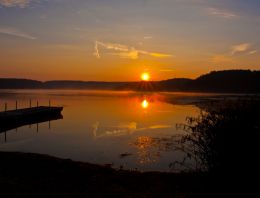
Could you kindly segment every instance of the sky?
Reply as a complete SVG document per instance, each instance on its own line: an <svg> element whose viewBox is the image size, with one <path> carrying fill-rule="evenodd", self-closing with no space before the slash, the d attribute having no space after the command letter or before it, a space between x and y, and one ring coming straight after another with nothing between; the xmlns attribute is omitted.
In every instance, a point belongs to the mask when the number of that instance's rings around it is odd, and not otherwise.
<svg viewBox="0 0 260 198"><path fill-rule="evenodd" d="M117 81L135 81L140 79L141 72L149 72L152 80L159 80L182 77L195 78L202 74L215 70L236 69L243 69L260 70L260 0L255 0L0 0L0 77L25 78L40 80L86 80Z"/></svg>

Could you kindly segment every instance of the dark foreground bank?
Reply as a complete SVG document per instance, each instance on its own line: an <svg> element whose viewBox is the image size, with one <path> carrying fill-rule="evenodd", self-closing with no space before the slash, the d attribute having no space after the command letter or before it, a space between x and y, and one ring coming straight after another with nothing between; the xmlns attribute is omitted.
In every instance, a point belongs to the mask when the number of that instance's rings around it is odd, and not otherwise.
<svg viewBox="0 0 260 198"><path fill-rule="evenodd" d="M116 170L108 167L79 162L75 162L70 160L54 158L46 155L19 153L0 152L0 191L1 197L74 197L162 197L195 197L207 194L206 185L207 176L203 174L196 174L182 173L178 174L170 173L155 173L157 172L143 173L134 171Z"/></svg>
<svg viewBox="0 0 260 198"><path fill-rule="evenodd" d="M237 175L212 175L208 173L167 173L151 172L143 173L135 171L117 170L104 166L95 165L87 163L77 162L65 159L60 159L45 155L21 153L0 152L0 194L2 198L9 197L15 198L30 197L71 197L75 198L80 197L170 197L224 197L238 195L247 195L251 197L259 197L259 192L257 186L251 186L252 181L245 180L238 172Z"/></svg>

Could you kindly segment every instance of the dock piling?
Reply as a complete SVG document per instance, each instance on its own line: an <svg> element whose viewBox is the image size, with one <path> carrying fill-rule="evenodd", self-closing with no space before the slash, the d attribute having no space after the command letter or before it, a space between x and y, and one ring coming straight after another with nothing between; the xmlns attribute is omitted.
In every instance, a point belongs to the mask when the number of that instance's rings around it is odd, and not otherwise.
<svg viewBox="0 0 260 198"><path fill-rule="evenodd" d="M19 108L20 109L14 110L7 110L6 106L6 111L0 112L0 133L14 129L17 131L20 126L30 125L29 126L30 129L32 124L33 124L44 122L48 122L49 120L49 129L51 129L51 120L56 120L61 119L63 118L61 113L63 109L63 107L57 107L51 106L53 107L43 106L38 106L40 107L24 108ZM41 125L37 124L36 128L37 132L40 130L40 126ZM7 104L4 105L7 106Z"/></svg>

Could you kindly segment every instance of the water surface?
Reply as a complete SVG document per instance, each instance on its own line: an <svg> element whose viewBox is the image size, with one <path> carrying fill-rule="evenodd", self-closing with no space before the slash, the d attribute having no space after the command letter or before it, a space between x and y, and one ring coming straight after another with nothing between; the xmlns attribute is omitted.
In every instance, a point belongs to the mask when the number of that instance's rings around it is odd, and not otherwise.
<svg viewBox="0 0 260 198"><path fill-rule="evenodd" d="M1 90L0 95L1 112L4 110L4 104L8 103L8 109L15 109L15 101L18 101L18 108L28 107L31 100L34 107L38 100L39 105L48 105L50 99L52 105L59 106L65 106L62 114L64 119L21 127L6 132L0 133L0 151L15 151L39 153L44 154L81 161L100 164L110 164L115 168L135 169L146 171L154 170L161 171L171 171L169 166L172 162L184 159L183 153L168 148L164 141L160 141L185 132L176 129L176 124L184 123L187 116L197 116L200 110L191 102L197 97L212 97L212 95L198 94L170 93L146 94L131 92L89 91L75 90Z"/></svg>

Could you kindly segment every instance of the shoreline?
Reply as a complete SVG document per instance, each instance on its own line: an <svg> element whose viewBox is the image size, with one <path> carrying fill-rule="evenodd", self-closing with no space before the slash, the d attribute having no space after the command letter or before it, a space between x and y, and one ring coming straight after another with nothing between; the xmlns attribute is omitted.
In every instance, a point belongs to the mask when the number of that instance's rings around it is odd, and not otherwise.
<svg viewBox="0 0 260 198"><path fill-rule="evenodd" d="M82 162L78 162L67 159L62 159L46 155L29 153L7 152L0 152L0 177L1 195L5 195L9 197L82 197L169 197L189 197L206 193L205 189L207 174L199 173L174 173L152 172L144 172L124 170L117 170L109 167Z"/></svg>

